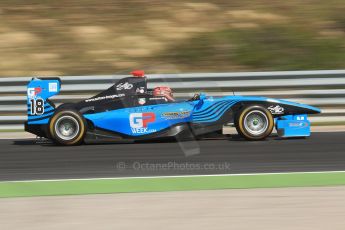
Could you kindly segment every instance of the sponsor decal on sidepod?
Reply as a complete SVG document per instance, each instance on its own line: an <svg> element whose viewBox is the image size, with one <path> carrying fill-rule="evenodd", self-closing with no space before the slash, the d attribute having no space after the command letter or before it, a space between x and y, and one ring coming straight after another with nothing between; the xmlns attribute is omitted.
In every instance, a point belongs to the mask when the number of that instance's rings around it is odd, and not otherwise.
<svg viewBox="0 0 345 230"><path fill-rule="evenodd" d="M130 126L132 131L132 133L139 134L151 133L157 131L154 129L149 129L148 125L151 123L155 122L156 118L155 113L151 112L146 112L148 113L131 113L129 117Z"/></svg>
<svg viewBox="0 0 345 230"><path fill-rule="evenodd" d="M183 111L179 112L166 112L162 114L162 117L166 119L182 119L190 116L190 111Z"/></svg>

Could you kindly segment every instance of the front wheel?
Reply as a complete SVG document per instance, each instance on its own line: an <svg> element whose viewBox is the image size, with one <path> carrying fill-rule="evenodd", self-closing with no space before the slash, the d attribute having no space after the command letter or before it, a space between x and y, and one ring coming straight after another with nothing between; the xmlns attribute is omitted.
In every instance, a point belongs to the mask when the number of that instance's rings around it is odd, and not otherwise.
<svg viewBox="0 0 345 230"><path fill-rule="evenodd" d="M86 128L84 120L82 116L78 112L71 110L61 110L56 113L51 119L49 125L49 129L51 136L58 144L65 145L76 145L80 144L83 140L86 132Z"/></svg>
<svg viewBox="0 0 345 230"><path fill-rule="evenodd" d="M274 120L272 114L265 108L261 106L255 105L253 106L245 107L237 115L235 120L235 124L237 131L240 135L248 140L262 140L271 134L274 126Z"/></svg>

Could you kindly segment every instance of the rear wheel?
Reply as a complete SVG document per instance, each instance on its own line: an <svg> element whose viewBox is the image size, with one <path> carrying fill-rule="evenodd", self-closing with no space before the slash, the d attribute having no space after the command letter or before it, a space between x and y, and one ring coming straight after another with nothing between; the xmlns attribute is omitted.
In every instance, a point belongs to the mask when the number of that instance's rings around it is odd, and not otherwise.
<svg viewBox="0 0 345 230"><path fill-rule="evenodd" d="M83 118L78 112L71 110L61 110L56 113L51 119L49 125L49 129L51 136L58 144L67 145L76 145L81 144L83 140L85 135L86 129L85 123Z"/></svg>
<svg viewBox="0 0 345 230"><path fill-rule="evenodd" d="M238 132L241 136L249 140L260 140L264 139L271 134L274 126L274 120L272 114L265 108L261 106L250 106L246 107L239 112L235 120L235 125Z"/></svg>

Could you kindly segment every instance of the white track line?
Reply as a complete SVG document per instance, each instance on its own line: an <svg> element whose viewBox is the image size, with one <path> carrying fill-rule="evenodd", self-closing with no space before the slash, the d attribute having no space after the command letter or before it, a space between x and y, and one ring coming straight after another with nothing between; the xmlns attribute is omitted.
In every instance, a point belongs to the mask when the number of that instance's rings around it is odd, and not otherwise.
<svg viewBox="0 0 345 230"><path fill-rule="evenodd" d="M103 180L117 180L138 179L152 179L173 178L185 178L206 177L217 177L238 176L245 176L266 175L281 175L308 174L319 174L340 173L345 173L345 171L312 171L308 172L287 172L265 173L249 173L227 174L218 174L196 175L184 175L162 176L147 176L139 177L141 176L135 177L112 177L106 178L108 177L102 178L83 178L61 179L52 179L32 180L28 180L6 181L0 181L0 184L5 183L21 183L42 182L54 182L75 181L82 181Z"/></svg>

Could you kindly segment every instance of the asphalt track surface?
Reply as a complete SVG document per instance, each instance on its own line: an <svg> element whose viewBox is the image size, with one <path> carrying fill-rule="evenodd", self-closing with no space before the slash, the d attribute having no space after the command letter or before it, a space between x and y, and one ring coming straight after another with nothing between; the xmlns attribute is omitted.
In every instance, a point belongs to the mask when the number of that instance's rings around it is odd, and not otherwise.
<svg viewBox="0 0 345 230"><path fill-rule="evenodd" d="M265 141L249 142L236 137L227 139L210 139L197 141L177 142L156 142L97 144L92 144L70 147L58 146L48 143L38 144L33 140L0 140L0 181L17 180L88 178L147 176L185 175L256 173L320 171L345 171L345 131L336 133L313 133L311 137L306 139L281 139L277 137L272 137Z"/></svg>

